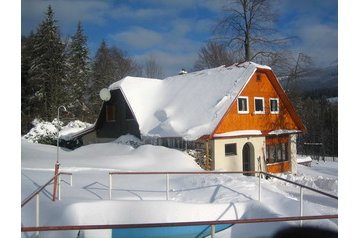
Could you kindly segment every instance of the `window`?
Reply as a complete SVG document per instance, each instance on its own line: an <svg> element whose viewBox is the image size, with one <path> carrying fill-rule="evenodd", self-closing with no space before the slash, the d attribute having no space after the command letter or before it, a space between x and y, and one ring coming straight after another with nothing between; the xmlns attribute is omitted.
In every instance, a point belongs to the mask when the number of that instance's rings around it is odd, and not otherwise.
<svg viewBox="0 0 358 238"><path fill-rule="evenodd" d="M257 81L261 81L261 74L257 73L259 74L256 74L256 79Z"/></svg>
<svg viewBox="0 0 358 238"><path fill-rule="evenodd" d="M267 163L272 163L288 161L288 143L281 143L277 144L270 144L266 146L266 157Z"/></svg>
<svg viewBox="0 0 358 238"><path fill-rule="evenodd" d="M279 99L277 98L270 98L270 111L272 114L276 114L279 113Z"/></svg>
<svg viewBox="0 0 358 238"><path fill-rule="evenodd" d="M255 105L255 113L258 114L263 114L264 112L264 98L255 97L254 99Z"/></svg>
<svg viewBox="0 0 358 238"><path fill-rule="evenodd" d="M237 155L236 144L237 143L232 143L228 144L225 144L225 156Z"/></svg>
<svg viewBox="0 0 358 238"><path fill-rule="evenodd" d="M239 97L238 100L238 112L241 113L248 113L248 97Z"/></svg>
<svg viewBox="0 0 358 238"><path fill-rule="evenodd" d="M277 144L276 147L277 154L276 152L277 155L276 160L277 162L281 162L282 160L282 144Z"/></svg>
<svg viewBox="0 0 358 238"><path fill-rule="evenodd" d="M287 152L287 148L288 144L286 143L284 144L282 144L282 159L283 161L287 161L288 159Z"/></svg>
<svg viewBox="0 0 358 238"><path fill-rule="evenodd" d="M111 122L115 121L115 105L106 105L106 120L107 122Z"/></svg>

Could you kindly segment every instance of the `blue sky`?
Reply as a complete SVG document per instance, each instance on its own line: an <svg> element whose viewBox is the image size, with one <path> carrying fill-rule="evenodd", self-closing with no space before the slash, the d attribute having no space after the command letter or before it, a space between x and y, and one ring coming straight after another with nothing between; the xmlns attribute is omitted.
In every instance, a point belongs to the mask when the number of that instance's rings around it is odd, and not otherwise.
<svg viewBox="0 0 358 238"><path fill-rule="evenodd" d="M88 45L93 56L103 38L110 44L116 46L124 50L131 56L141 63L151 55L162 65L165 76L176 74L182 68L191 69L197 57L198 50L209 40L213 37L212 30L218 20L222 15L222 5L228 0L120 0L116 1L92 0L21 0L21 35L27 35L31 30L35 31L39 23L44 19L47 7L50 3L55 13L55 18L58 22L63 37L73 35L78 21L81 21L88 39ZM316 64L322 66L329 65L337 61L338 57L338 0L272 0L276 2L273 8L280 16L279 22L277 26L282 36L296 36L291 47L292 51L297 53L302 52L312 56Z"/></svg>

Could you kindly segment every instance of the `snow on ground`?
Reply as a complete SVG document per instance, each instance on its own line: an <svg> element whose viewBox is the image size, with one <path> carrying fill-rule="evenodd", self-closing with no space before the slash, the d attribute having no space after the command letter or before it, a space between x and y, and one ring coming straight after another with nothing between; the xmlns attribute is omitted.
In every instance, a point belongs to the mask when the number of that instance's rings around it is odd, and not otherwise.
<svg viewBox="0 0 358 238"><path fill-rule="evenodd" d="M108 184L110 171L202 171L193 158L183 152L159 146L143 145L136 148L127 143L131 138L121 138L113 142L84 146L73 151L60 148L60 157L61 171L73 172L73 186L69 186L69 176L61 176L61 201L51 202L52 185L47 187L40 197L40 225L70 225L136 223L171 222L184 221L241 219L287 216L299 216L299 188L274 179L262 180L262 200L258 203L258 178L234 174L210 175L170 175L170 196L167 202L165 189L166 183L165 175L113 175L112 201L109 200ZM45 183L53 176L56 157L56 146L30 143L22 138L21 143L21 186L22 200ZM337 194L337 162L312 162L312 167L298 166L298 175L280 175L288 179L321 189L333 194ZM236 225L217 234L216 237L257 237L269 237L280 228L299 223L287 222L285 223L276 223ZM304 215L337 214L338 201L305 190ZM22 208L22 226L35 226L35 201L33 200ZM338 230L337 220L307 221L306 224ZM78 231L62 231L60 232L41 232L39 237L76 237ZM97 231L90 230L80 233L85 237L111 237L111 232L107 230ZM22 233L22 238L32 234Z"/></svg>

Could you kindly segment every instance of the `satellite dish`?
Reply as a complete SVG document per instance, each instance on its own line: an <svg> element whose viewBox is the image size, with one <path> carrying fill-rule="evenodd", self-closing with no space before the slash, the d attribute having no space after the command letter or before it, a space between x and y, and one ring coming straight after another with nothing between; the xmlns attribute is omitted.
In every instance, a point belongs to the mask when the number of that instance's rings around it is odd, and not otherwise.
<svg viewBox="0 0 358 238"><path fill-rule="evenodd" d="M100 98L104 101L109 101L111 97L111 94L109 89L105 88L103 88L102 90L101 88L99 95L100 93Z"/></svg>

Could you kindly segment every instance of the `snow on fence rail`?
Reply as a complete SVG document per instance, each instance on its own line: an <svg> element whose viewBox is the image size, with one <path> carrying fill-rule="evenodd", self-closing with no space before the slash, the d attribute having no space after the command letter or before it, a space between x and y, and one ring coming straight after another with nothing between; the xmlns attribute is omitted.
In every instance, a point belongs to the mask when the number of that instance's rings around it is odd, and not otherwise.
<svg viewBox="0 0 358 238"><path fill-rule="evenodd" d="M224 220L206 221L160 223L128 224L86 225L64 226L39 226L39 216L38 218L39 210L39 193L55 179L55 176L43 186L38 189L22 202L21 207L28 203L32 198L36 196L36 226L28 227L21 227L21 232L36 232L36 236L41 231L54 231L77 230L90 230L113 229L136 228L161 227L193 226L206 225L211 226L211 237L215 237L215 226L223 224L237 224L260 223L292 221L300 221L302 227L302 222L306 220L338 219L338 214L303 216L303 189L307 189L331 198L339 200L337 196L285 179L265 172L257 171L232 171L228 172L212 171L208 171L204 172L109 172L109 198L112 199L111 195L112 185L112 175L158 175L162 174L166 176L166 199L169 200L170 184L169 175L204 174L258 174L258 200L261 201L261 177L265 176L268 177L272 177L295 185L300 187L300 216L282 217L257 218L249 219ZM72 185L72 174L61 172L56 176L65 175L71 175L71 187Z"/></svg>
<svg viewBox="0 0 358 238"><path fill-rule="evenodd" d="M166 176L166 200L169 200L170 196L170 175L176 175L199 174L243 174L247 175L250 174L254 174L254 175L258 174L258 191L257 200L261 202L261 177L270 177L278 179L297 186L300 188L300 217L302 217L304 213L303 208L304 197L303 188L320 194L334 199L338 200L338 196L333 195L295 182L282 178L272 174L260 171L207 171L205 172L109 172L109 199L112 200L112 176L115 175L161 175L161 174ZM303 221L301 219L301 227Z"/></svg>
<svg viewBox="0 0 358 238"><path fill-rule="evenodd" d="M165 175L166 177L166 200L169 200L170 196L170 175L180 175L197 174L201 174L199 175L206 174L208 175L213 174L255 174L260 172L254 171L246 171L242 172L238 171L221 171L223 172L217 171L205 171L203 172L109 172L109 200L112 200L112 189L113 185L112 178L113 175ZM258 200L261 201L261 184L260 179L261 179L259 175L258 197Z"/></svg>

